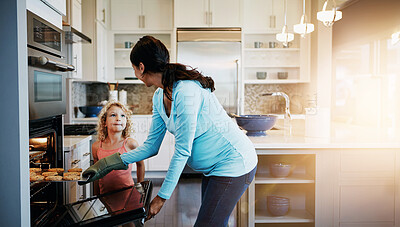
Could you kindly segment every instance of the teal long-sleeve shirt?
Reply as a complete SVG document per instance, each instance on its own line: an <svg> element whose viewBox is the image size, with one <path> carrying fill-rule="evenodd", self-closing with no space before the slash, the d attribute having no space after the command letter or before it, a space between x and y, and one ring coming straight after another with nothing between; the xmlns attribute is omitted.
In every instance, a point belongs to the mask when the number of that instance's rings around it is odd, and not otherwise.
<svg viewBox="0 0 400 227"><path fill-rule="evenodd" d="M245 174L251 171L257 164L257 157L254 146L248 138L229 117L213 93L208 89L204 89L198 81L185 80L175 82L173 87L171 109L169 118L166 114L163 102L163 90L159 88L155 92L153 99L153 112L152 121L149 134L143 145L127 153L121 155L122 161L126 164L137 162L158 154L160 146L167 130L175 136L175 150L172 158L164 181L158 193L161 198L169 199L177 183L186 163L193 169L202 173L206 176L214 176L237 177Z"/></svg>

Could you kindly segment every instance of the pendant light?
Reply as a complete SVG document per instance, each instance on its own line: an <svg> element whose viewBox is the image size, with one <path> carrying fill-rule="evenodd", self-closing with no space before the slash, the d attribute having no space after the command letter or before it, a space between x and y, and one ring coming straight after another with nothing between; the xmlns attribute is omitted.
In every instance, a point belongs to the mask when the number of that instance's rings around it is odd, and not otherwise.
<svg viewBox="0 0 400 227"><path fill-rule="evenodd" d="M287 0L285 0L285 18L285 23L282 29L282 31L283 32L276 34L276 39L280 42L282 42L284 46L287 46L289 42L293 41L294 39L294 34L287 31Z"/></svg>
<svg viewBox="0 0 400 227"><path fill-rule="evenodd" d="M328 0L326 0L323 6L323 7L322 11L318 12L317 15L317 19L322 22L325 26L330 27L335 23L333 22L340 20L342 17L342 12L336 10L336 4L335 0L333 0L333 6L332 10L326 10Z"/></svg>
<svg viewBox="0 0 400 227"><path fill-rule="evenodd" d="M301 34L301 38L302 36L304 38L306 34L310 33L314 31L314 25L311 23L307 23L307 18L305 10L305 0L303 0L303 14L302 14L300 23L295 25L294 26L293 28L295 33Z"/></svg>

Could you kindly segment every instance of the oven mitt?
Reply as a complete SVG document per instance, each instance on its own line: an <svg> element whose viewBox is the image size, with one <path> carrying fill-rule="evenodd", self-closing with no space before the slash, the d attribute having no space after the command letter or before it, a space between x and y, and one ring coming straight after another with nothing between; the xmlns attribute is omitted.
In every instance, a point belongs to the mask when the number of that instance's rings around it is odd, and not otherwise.
<svg viewBox="0 0 400 227"><path fill-rule="evenodd" d="M111 155L101 159L87 169L82 173L82 177L84 178L88 178L87 181L82 182L82 181L78 182L79 185L83 185L94 181L102 178L113 170L124 170L128 169L129 166L124 164L120 156L120 152L119 154L118 152Z"/></svg>

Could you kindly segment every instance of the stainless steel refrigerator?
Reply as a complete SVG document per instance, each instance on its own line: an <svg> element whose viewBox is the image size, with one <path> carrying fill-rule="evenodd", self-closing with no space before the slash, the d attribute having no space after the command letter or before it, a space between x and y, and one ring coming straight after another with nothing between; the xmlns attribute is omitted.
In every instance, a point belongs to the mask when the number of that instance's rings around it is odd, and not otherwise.
<svg viewBox="0 0 400 227"><path fill-rule="evenodd" d="M224 108L229 113L238 113L239 99L239 87L238 83L239 77L239 68L241 52L241 33L240 29L233 28L225 29L217 29L208 28L204 29L177 29L177 62L190 66L196 69L206 76L210 76L214 80L216 89L214 93Z"/></svg>

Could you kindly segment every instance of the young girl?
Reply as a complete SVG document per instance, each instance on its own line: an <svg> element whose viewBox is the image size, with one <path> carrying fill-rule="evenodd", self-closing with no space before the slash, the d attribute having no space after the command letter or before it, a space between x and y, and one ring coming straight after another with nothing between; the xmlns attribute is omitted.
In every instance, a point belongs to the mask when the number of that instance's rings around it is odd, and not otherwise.
<svg viewBox="0 0 400 227"><path fill-rule="evenodd" d="M118 153L122 154L132 150L138 147L138 142L132 138L129 137L132 130L131 113L124 105L119 102L108 102L99 115L97 130L98 130L98 140L92 144L92 153L95 163L100 159L104 158L113 154ZM102 194L135 185L131 175L132 167L130 164L127 170L114 170L106 176L98 181L95 182L94 187L94 194ZM126 199L124 195L118 192L115 196L109 196L103 197L102 201L109 212L117 212L125 208L125 211L130 209L126 207ZM144 180L145 168L143 160L136 163L137 169L137 182L140 182ZM140 193L136 193L137 203L127 203L131 206L139 206ZM132 190L127 190L127 197Z"/></svg>

